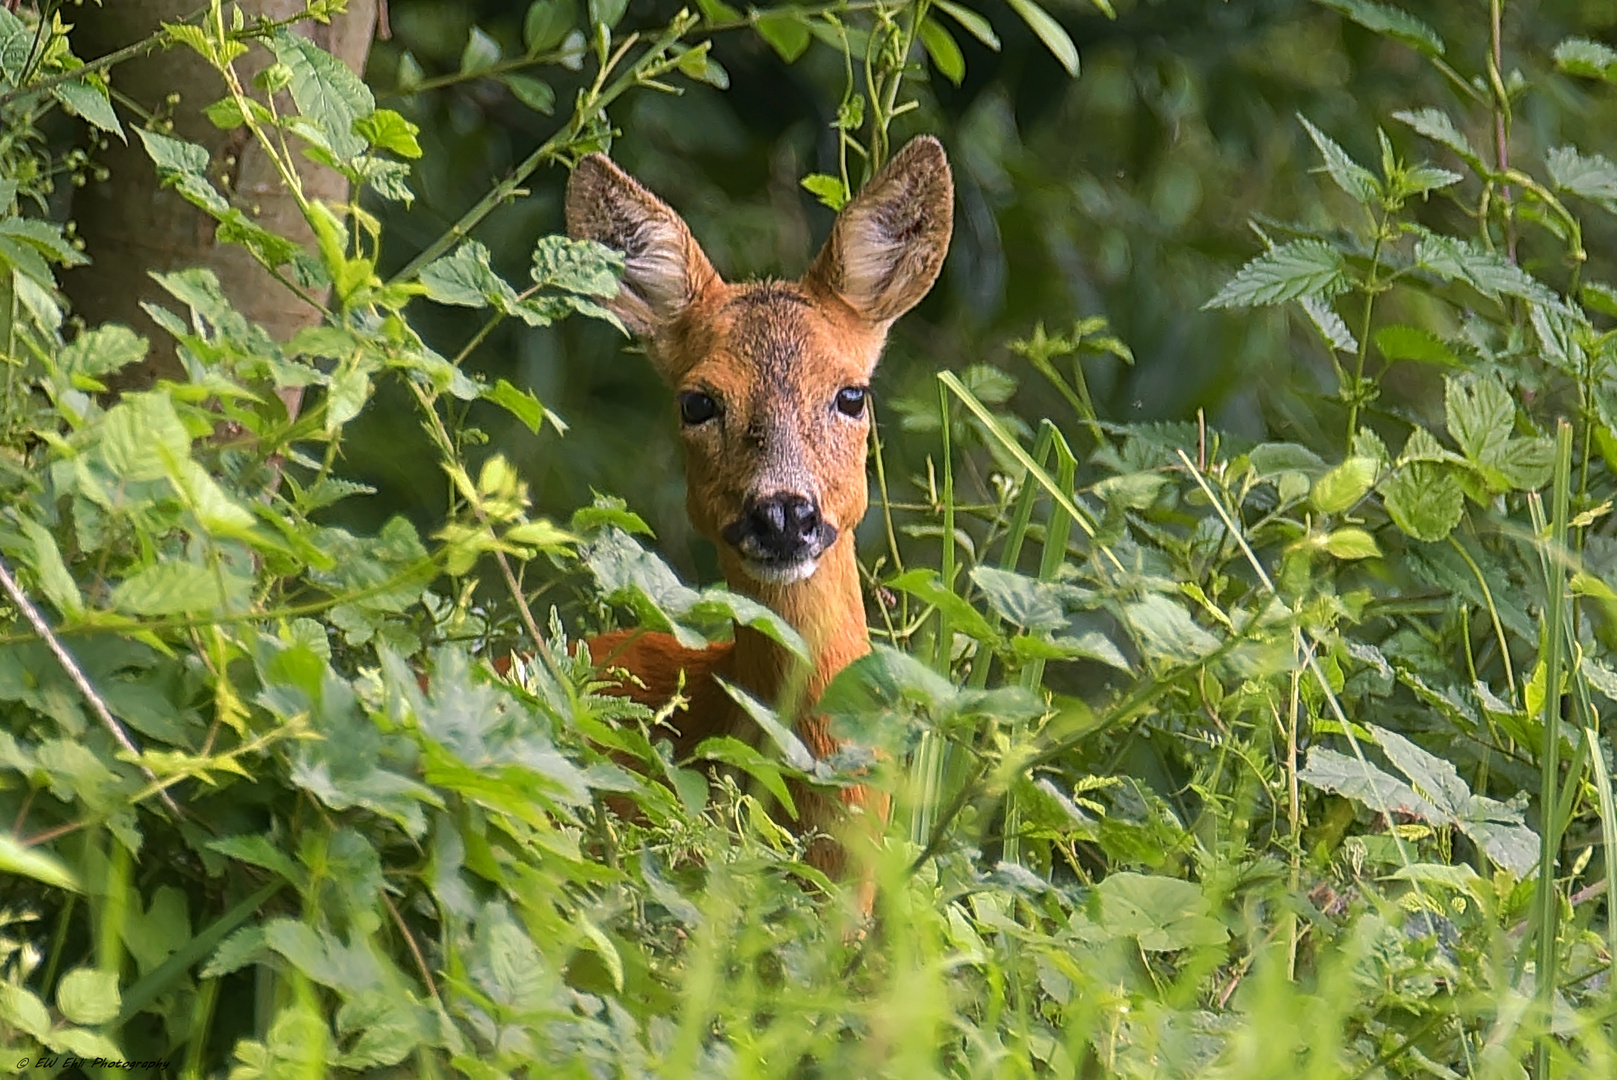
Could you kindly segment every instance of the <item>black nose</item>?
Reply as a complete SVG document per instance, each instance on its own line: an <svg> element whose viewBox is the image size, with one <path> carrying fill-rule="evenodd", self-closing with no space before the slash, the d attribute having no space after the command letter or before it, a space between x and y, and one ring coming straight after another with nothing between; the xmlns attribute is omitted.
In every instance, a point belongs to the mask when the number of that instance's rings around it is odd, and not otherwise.
<svg viewBox="0 0 1617 1080"><path fill-rule="evenodd" d="M818 557L835 538L836 530L824 521L815 502L798 494L782 493L751 501L745 508L742 517L724 530L725 539L747 556L764 561L788 563Z"/></svg>

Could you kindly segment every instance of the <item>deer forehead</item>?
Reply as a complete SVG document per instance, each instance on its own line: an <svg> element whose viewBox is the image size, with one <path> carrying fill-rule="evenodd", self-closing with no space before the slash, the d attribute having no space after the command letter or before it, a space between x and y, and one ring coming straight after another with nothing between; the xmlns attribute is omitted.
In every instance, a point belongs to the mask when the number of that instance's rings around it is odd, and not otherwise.
<svg viewBox="0 0 1617 1080"><path fill-rule="evenodd" d="M677 343L676 386L712 390L724 397L727 408L778 415L823 408L836 389L864 384L869 380L882 344L880 337L851 318L836 304L793 284L770 282L726 287L690 313L689 330Z"/></svg>

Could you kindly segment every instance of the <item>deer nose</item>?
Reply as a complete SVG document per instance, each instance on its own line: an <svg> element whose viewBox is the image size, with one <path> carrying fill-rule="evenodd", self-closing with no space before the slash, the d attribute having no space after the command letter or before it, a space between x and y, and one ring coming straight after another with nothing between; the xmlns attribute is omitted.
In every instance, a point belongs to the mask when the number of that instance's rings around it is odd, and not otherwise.
<svg viewBox="0 0 1617 1080"><path fill-rule="evenodd" d="M740 518L724 530L724 538L749 558L768 563L793 563L818 557L836 538L837 530L824 521L817 504L811 499L795 493L779 493L752 500L746 505Z"/></svg>

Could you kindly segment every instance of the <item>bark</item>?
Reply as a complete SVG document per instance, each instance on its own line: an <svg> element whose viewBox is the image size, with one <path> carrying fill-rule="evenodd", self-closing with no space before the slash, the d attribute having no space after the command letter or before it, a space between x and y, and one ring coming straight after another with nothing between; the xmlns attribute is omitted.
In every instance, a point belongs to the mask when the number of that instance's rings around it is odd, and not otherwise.
<svg viewBox="0 0 1617 1080"><path fill-rule="evenodd" d="M63 276L63 288L85 323L122 322L152 339L153 353L143 365L125 372L118 389L132 389L181 372L170 341L140 309L141 301L163 303L169 298L148 275L199 265L211 268L238 309L281 342L320 319L319 313L271 278L240 246L216 243L213 220L162 185L136 137L127 146L114 140L101 157L111 178L78 192L73 213L92 262ZM206 147L211 159L209 175L229 199L269 230L312 248L312 233L266 157L243 131L221 132L201 112L225 94L223 82L204 60L189 49L175 48L126 62L112 70L113 88L149 109L164 110L169 95L178 95L178 103L166 109L174 118L176 136ZM76 54L91 59L149 36L163 22L176 22L195 12L198 0L124 0L79 10L72 36ZM378 0L350 0L346 14L325 25L306 21L294 27L361 74L376 25ZM307 195L333 203L347 199L348 184L340 174L298 156L298 168ZM304 8L302 0L241 0L244 13L284 20ZM245 84L273 60L268 49L256 45L235 63ZM126 127L134 120L123 109Z"/></svg>

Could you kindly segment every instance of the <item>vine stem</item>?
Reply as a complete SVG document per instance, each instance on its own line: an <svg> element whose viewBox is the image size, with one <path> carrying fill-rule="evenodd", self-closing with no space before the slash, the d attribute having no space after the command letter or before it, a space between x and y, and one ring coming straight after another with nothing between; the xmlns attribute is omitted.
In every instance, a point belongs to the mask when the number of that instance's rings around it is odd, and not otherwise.
<svg viewBox="0 0 1617 1080"><path fill-rule="evenodd" d="M1359 336L1353 385L1349 393L1349 409L1346 434L1346 446L1351 449L1358 424L1360 396L1368 354L1371 324L1375 301L1379 288L1377 277L1380 266L1379 259L1387 233L1387 212L1383 213L1377 224L1371 256L1371 264L1364 284L1365 301Z"/></svg>
<svg viewBox="0 0 1617 1080"><path fill-rule="evenodd" d="M17 582L4 558L0 556L0 584L35 630L88 703L102 725L107 729L119 746L133 758L133 762L148 781L157 786L157 793L166 806L178 817L182 812L153 770L140 760L141 750L113 716L105 702L76 661L61 643L40 612Z"/></svg>

